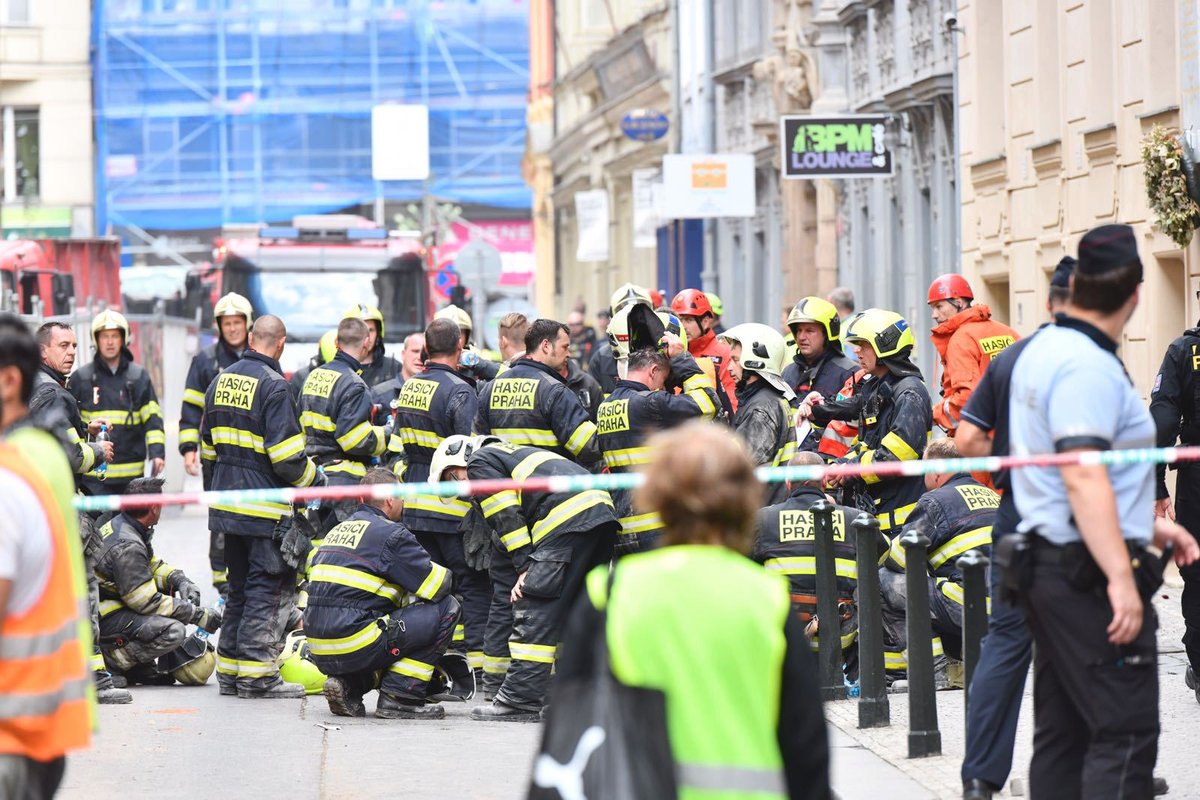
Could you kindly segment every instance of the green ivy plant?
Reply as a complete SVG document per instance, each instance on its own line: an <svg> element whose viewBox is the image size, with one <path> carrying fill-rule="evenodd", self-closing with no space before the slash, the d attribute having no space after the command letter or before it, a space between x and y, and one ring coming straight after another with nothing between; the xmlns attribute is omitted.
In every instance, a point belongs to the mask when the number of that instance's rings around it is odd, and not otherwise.
<svg viewBox="0 0 1200 800"><path fill-rule="evenodd" d="M1142 141L1141 154L1145 172L1145 182L1150 208L1155 214L1158 227L1181 247L1188 247L1194 231L1200 223L1200 207L1189 193L1184 153L1178 135L1156 124L1153 129Z"/></svg>

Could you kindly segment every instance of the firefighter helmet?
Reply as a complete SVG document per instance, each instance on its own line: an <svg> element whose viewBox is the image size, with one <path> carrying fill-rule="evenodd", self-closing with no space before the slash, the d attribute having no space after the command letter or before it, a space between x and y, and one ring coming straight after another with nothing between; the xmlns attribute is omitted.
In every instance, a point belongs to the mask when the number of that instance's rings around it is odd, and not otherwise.
<svg viewBox="0 0 1200 800"><path fill-rule="evenodd" d="M683 346L687 347L687 336L679 318L672 313L654 311L646 304L637 303L623 307L610 321L607 334L618 369L618 377L625 379L628 357L632 352L647 348L664 349L663 335L668 332L678 336Z"/></svg>
<svg viewBox="0 0 1200 800"><path fill-rule="evenodd" d="M671 311L678 316L686 316L701 317L714 314L709 298L701 291L697 289L686 289L679 292L671 302Z"/></svg>
<svg viewBox="0 0 1200 800"><path fill-rule="evenodd" d="M218 300L214 308L214 320L219 328L219 319L224 316L243 316L248 327L253 321L253 309L249 300L240 294L230 291Z"/></svg>
<svg viewBox="0 0 1200 800"><path fill-rule="evenodd" d="M429 700L459 702L469 700L474 696L476 689L474 670L470 666L467 658L459 652L448 651L439 660L427 685L426 694Z"/></svg>
<svg viewBox="0 0 1200 800"><path fill-rule="evenodd" d="M319 358L322 363L328 363L333 360L337 352L337 330L335 329L324 333L319 341Z"/></svg>
<svg viewBox="0 0 1200 800"><path fill-rule="evenodd" d="M448 319L455 322L459 327L461 331L467 335L468 342L470 341L473 328L473 322L468 312L454 304L451 304L435 312L434 319Z"/></svg>
<svg viewBox="0 0 1200 800"><path fill-rule="evenodd" d="M907 349L915 348L915 340L908 322L897 313L882 309L872 308L863 312L849 322L844 339L849 342L864 342L872 348L878 358L885 358L902 354Z"/></svg>
<svg viewBox="0 0 1200 800"><path fill-rule="evenodd" d="M284 681L304 686L306 694L313 695L322 693L327 676L312 662L306 636L302 631L292 631L287 637L280 658L279 674Z"/></svg>
<svg viewBox="0 0 1200 800"><path fill-rule="evenodd" d="M626 283L617 289L610 299L610 305L611 313L615 316L621 309L633 304L643 304L649 306L653 305L650 293L644 288L630 283Z"/></svg>
<svg viewBox="0 0 1200 800"><path fill-rule="evenodd" d="M431 481L441 481L446 470L453 467L466 467L468 459L480 449L490 443L502 441L499 437L487 435L470 436L466 435L453 435L443 439L435 451L431 459L429 476ZM442 497L443 502L448 502L454 498L448 497Z"/></svg>
<svg viewBox="0 0 1200 800"><path fill-rule="evenodd" d="M206 632L197 629L174 650L160 657L158 665L161 671L170 673L175 680L184 685L195 686L205 685L215 670L216 664L215 652Z"/></svg>
<svg viewBox="0 0 1200 800"><path fill-rule="evenodd" d="M787 325L795 337L797 330L797 326L802 323L810 323L822 325L825 330L827 343L839 347L840 339L840 324L839 317L836 307L831 303L819 297L810 296L801 299L792 309L787 318Z"/></svg>
<svg viewBox="0 0 1200 800"><path fill-rule="evenodd" d="M720 338L732 343L736 343L741 347L740 362L744 371L753 372L781 391L788 400L795 398L794 390L782 379L782 373L785 363L786 346L782 334L769 326L759 323L744 323L719 334Z"/></svg>
<svg viewBox="0 0 1200 800"><path fill-rule="evenodd" d="M378 339L381 340L384 338L384 318L380 310L376 307L360 303L350 307L342 316L342 320L354 318L363 320L364 322L375 321L379 324Z"/></svg>
<svg viewBox="0 0 1200 800"><path fill-rule="evenodd" d="M974 296L969 284L963 276L958 274L944 274L935 279L929 287L927 303L931 304L941 301L946 301L954 299L962 299L973 300Z"/></svg>
<svg viewBox="0 0 1200 800"><path fill-rule="evenodd" d="M91 328L94 343L98 344L98 333L104 330L121 330L124 343L128 344L130 336L129 322L121 313L111 309L106 309L98 314L93 320Z"/></svg>
<svg viewBox="0 0 1200 800"><path fill-rule="evenodd" d="M709 302L713 314L717 317L722 317L724 311L723 302L717 294L712 292L704 292Z"/></svg>

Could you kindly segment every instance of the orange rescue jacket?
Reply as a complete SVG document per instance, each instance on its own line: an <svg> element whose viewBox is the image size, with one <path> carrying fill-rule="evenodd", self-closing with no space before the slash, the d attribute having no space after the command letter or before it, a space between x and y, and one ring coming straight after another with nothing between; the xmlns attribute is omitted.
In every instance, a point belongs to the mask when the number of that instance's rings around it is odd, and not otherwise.
<svg viewBox="0 0 1200 800"><path fill-rule="evenodd" d="M941 358L942 374L942 402L933 404L933 421L946 431L949 436L953 436L963 409L980 378L993 357L1019 338L1017 332L1008 326L992 320L989 307L985 305L972 305L945 322L932 329L932 340Z"/></svg>

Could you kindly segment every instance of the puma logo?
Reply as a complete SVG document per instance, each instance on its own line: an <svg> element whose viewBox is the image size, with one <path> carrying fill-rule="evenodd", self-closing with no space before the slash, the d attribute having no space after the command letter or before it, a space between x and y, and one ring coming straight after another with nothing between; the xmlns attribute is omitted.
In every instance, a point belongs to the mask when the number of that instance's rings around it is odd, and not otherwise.
<svg viewBox="0 0 1200 800"><path fill-rule="evenodd" d="M534 783L541 788L554 788L564 800L587 800L583 785L583 773L593 753L604 743L606 736L604 729L598 726L591 726L583 732L576 746L575 752L568 763L560 764L547 754L540 755L535 764L534 773Z"/></svg>

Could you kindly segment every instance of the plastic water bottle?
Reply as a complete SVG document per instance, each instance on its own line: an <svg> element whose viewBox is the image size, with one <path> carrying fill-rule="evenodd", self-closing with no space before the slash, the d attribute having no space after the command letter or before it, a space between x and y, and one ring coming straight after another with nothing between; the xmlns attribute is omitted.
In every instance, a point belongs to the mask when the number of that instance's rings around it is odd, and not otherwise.
<svg viewBox="0 0 1200 800"><path fill-rule="evenodd" d="M110 438L107 431L107 423L102 422L99 431L95 437L95 442L109 442ZM107 477L107 463L102 454L102 459L96 470L98 480L104 481Z"/></svg>
<svg viewBox="0 0 1200 800"><path fill-rule="evenodd" d="M848 678L844 677L844 684L847 690L847 696L851 698L856 698L860 696L860 686L859 681L850 681Z"/></svg>

